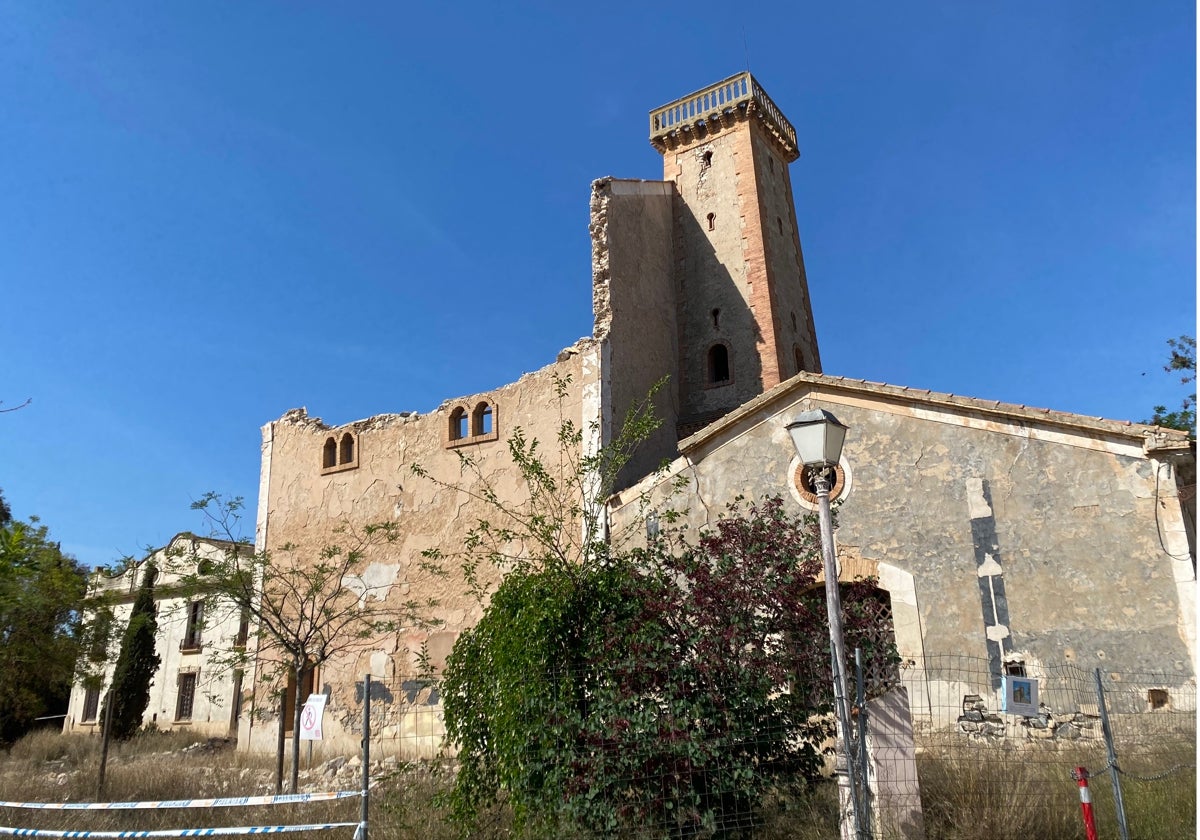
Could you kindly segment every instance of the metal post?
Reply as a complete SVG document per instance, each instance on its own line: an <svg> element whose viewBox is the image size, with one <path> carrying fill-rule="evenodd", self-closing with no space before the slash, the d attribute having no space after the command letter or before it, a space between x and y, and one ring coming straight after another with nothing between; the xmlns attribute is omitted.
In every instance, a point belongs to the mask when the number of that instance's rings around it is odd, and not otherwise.
<svg viewBox="0 0 1200 840"><path fill-rule="evenodd" d="M1103 735L1105 740L1114 796L1114 801L1120 834L1122 840L1129 840L1129 834L1119 774L1116 751L1107 710L1100 668L1096 668L1094 672Z"/></svg>
<svg viewBox="0 0 1200 840"><path fill-rule="evenodd" d="M369 748L371 715L370 711L371 703L371 675L367 674L364 678L364 716L362 730L362 781L360 815L360 824L354 840L368 840L370 750Z"/></svg>
<svg viewBox="0 0 1200 840"><path fill-rule="evenodd" d="M859 772L858 789L860 799L858 803L859 826L862 837L871 837L871 820L869 774L866 731L867 724L864 675L861 649L856 647L854 652L856 673L857 745L857 767Z"/></svg>
<svg viewBox="0 0 1200 840"><path fill-rule="evenodd" d="M104 719L102 731L102 747L98 771L96 801L103 801L105 783L106 769L110 740L112 709L112 689L110 688L106 693L104 705Z"/></svg>
<svg viewBox="0 0 1200 840"><path fill-rule="evenodd" d="M837 567L833 547L832 519L829 500L831 467L825 467L814 471L813 477L818 503L828 619L830 631L835 713L837 722L835 773L844 775L849 786L850 809L846 816L851 838L861 838L858 809L858 796L854 769L851 765L848 747L852 731L850 727L840 596Z"/></svg>

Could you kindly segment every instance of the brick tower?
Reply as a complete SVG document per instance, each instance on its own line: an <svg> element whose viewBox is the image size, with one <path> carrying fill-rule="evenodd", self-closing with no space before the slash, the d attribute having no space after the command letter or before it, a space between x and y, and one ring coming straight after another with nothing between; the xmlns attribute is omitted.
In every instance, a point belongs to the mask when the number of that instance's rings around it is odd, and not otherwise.
<svg viewBox="0 0 1200 840"><path fill-rule="evenodd" d="M788 165L799 157L794 129L750 73L743 72L650 112L650 142L664 157L664 180L674 184L673 221L679 358L677 431L682 438L800 371L821 372L821 367L799 237Z"/></svg>

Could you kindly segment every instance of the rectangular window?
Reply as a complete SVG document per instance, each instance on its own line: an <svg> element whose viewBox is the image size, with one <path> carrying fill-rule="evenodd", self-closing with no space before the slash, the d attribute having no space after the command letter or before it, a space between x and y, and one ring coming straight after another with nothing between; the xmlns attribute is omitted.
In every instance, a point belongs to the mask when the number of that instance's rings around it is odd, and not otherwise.
<svg viewBox="0 0 1200 840"><path fill-rule="evenodd" d="M201 649L203 622L203 601L198 600L190 603L188 607L187 621L184 638L180 650L196 651Z"/></svg>
<svg viewBox="0 0 1200 840"><path fill-rule="evenodd" d="M90 688L86 690L84 701L81 723L91 723L97 720L100 695L100 690Z"/></svg>
<svg viewBox="0 0 1200 840"><path fill-rule="evenodd" d="M248 611L243 611L240 616L239 626L234 643L234 647L238 649L244 650L247 645L249 630L250 617Z"/></svg>
<svg viewBox="0 0 1200 840"><path fill-rule="evenodd" d="M176 721L190 721L192 717L198 675L194 672L189 673L182 673L178 675L178 692L177 696Z"/></svg>

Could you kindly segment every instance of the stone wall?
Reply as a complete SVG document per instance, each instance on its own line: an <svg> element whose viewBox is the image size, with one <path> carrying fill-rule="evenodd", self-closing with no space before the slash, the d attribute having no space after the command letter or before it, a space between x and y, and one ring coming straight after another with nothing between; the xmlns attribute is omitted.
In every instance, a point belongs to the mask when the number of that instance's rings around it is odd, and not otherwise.
<svg viewBox="0 0 1200 840"><path fill-rule="evenodd" d="M904 676L915 710L949 707L968 693L987 695L997 689L1005 661L1019 656L1034 677L1043 663L1067 662L1085 670L1103 666L1107 672L1156 672L1179 684L1194 682L1195 574L1182 534L1180 506L1160 464L1144 452L1142 427L805 374L681 444L683 455L672 468L690 480L690 492L663 504L685 510L684 521L694 530L713 523L731 499L784 493L798 514L811 508L795 486L798 465L784 426L802 410L825 407L850 427L843 459L847 490L839 504L837 537L843 579L860 572L874 575L891 592L899 654L925 666ZM644 490L663 497L666 491L643 483L614 501L614 529L634 513L628 500ZM952 657L975 656L990 663L980 676L963 676Z"/></svg>

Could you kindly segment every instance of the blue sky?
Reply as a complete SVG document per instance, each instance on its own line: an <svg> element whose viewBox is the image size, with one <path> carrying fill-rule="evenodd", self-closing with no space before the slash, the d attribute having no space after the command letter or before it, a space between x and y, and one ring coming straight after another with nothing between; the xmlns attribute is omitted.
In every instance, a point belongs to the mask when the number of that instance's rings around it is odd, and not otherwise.
<svg viewBox="0 0 1200 840"><path fill-rule="evenodd" d="M1182 391L1161 369L1167 338L1196 331L1195 6L1190 2L916 3L452 4L271 2L103 4L0 1L0 401L32 405L0 416L0 485L16 516L40 515L63 546L88 564L107 562L201 525L188 504L209 489L256 500L261 426L297 405L336 424L384 412L433 409L444 399L496 387L544 364L591 328L588 184L597 177L661 178L661 160L647 142L647 111L748 66L797 128L802 156L791 168L824 372L1121 419L1143 419L1156 402L1176 403Z"/></svg>

